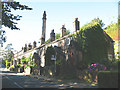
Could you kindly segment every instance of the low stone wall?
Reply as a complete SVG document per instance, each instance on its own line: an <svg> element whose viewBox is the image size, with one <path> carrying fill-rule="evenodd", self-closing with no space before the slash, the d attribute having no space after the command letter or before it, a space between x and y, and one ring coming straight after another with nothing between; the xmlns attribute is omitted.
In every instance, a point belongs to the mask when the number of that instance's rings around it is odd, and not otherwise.
<svg viewBox="0 0 120 90"><path fill-rule="evenodd" d="M49 76L47 77L51 76L54 76L55 74L55 70L54 66L44 66L46 67L41 67L40 70L40 74L43 76Z"/></svg>

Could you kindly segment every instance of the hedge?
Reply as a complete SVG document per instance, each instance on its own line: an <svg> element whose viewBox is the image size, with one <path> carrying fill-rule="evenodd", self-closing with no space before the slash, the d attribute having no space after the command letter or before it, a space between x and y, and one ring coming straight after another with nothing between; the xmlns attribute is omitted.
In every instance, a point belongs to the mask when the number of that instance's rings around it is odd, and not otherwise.
<svg viewBox="0 0 120 90"><path fill-rule="evenodd" d="M118 88L118 80L119 82L118 77L118 71L99 71L98 74L98 88ZM119 73L120 75L120 72Z"/></svg>

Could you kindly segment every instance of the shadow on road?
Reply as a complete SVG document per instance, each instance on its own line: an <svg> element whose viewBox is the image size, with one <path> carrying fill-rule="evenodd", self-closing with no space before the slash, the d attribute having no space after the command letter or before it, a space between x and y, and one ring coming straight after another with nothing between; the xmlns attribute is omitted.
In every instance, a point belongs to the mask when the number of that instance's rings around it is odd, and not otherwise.
<svg viewBox="0 0 120 90"><path fill-rule="evenodd" d="M16 72L10 71L2 71L2 73L14 73Z"/></svg>

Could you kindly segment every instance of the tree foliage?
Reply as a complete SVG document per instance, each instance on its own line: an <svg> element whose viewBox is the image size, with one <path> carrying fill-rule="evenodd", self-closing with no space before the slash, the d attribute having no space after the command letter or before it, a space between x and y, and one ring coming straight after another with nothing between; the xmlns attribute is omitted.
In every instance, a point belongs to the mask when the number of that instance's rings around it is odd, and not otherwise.
<svg viewBox="0 0 120 90"><path fill-rule="evenodd" d="M17 15L15 17L15 15L11 13L12 8L14 10L32 10L32 8L27 7L29 6L23 5L22 5L18 2L14 2L16 1L12 2L2 2L2 25L4 25L6 27L10 28L12 30L18 30L20 29L16 26L17 22L16 24L15 19L16 21L21 20L19 19L23 16Z"/></svg>
<svg viewBox="0 0 120 90"><path fill-rule="evenodd" d="M5 62L7 59L9 63L11 61L13 60L13 51L11 50L13 50L11 42L10 44L6 44L8 45L6 46L4 51L5 55L4 58Z"/></svg>
<svg viewBox="0 0 120 90"><path fill-rule="evenodd" d="M4 30L0 29L0 38L1 42L0 40L1 47L3 47L3 43L6 42L6 38L5 34L6 32Z"/></svg>
<svg viewBox="0 0 120 90"><path fill-rule="evenodd" d="M60 33L55 35L55 40L59 39L60 37Z"/></svg>
<svg viewBox="0 0 120 90"><path fill-rule="evenodd" d="M114 24L107 25L109 26L105 29L104 29L110 36L113 40L118 40L118 23L114 23Z"/></svg>
<svg viewBox="0 0 120 90"><path fill-rule="evenodd" d="M21 3L17 2L13 1L15 2L1 2L0 5L2 8L1 7L0 9L3 9L1 10L2 12L2 13L0 17L0 18L2 21L2 23L1 24L6 27L10 28L12 30L19 30L21 29L16 26L17 22L15 22L20 20L22 16L18 15L14 15L12 12L11 14L12 10L31 10L33 9L28 7L28 6L20 4ZM0 27L0 36L1 42L0 40L1 47L3 47L3 43L6 42L5 31L6 30L2 30L2 27Z"/></svg>
<svg viewBox="0 0 120 90"><path fill-rule="evenodd" d="M66 30L66 35L70 34L70 30Z"/></svg>
<svg viewBox="0 0 120 90"><path fill-rule="evenodd" d="M103 27L105 24L102 22L103 21L98 18L96 18L92 20L91 23L91 24L94 23L92 24L97 23L101 26L99 27Z"/></svg>
<svg viewBox="0 0 120 90"><path fill-rule="evenodd" d="M24 65L26 62L26 57L23 56L21 59L21 60L23 63Z"/></svg>
<svg viewBox="0 0 120 90"><path fill-rule="evenodd" d="M34 67L35 65L34 60L33 62L33 57L32 53L27 57L23 56L21 59L21 62L22 60L23 64L27 64L26 68L27 67Z"/></svg>
<svg viewBox="0 0 120 90"><path fill-rule="evenodd" d="M60 37L60 33L59 33L55 35L55 40L59 39ZM66 35L70 34L70 30L66 30ZM49 39L44 43L49 43L50 41L50 37Z"/></svg>
<svg viewBox="0 0 120 90"><path fill-rule="evenodd" d="M55 35L55 40L59 39L60 37L60 33ZM45 42L46 43L50 43L50 38Z"/></svg>

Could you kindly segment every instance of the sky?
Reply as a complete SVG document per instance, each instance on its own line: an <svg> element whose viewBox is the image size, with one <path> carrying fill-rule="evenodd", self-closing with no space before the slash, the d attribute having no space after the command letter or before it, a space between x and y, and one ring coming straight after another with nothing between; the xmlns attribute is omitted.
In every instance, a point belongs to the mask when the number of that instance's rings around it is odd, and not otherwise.
<svg viewBox="0 0 120 90"><path fill-rule="evenodd" d="M32 10L28 10L16 11L12 10L12 13L16 15L21 15L22 17L20 21L17 21L18 24L16 25L21 29L19 30L11 30L5 27L2 29L6 31L7 41L4 45L4 48L7 44L12 43L13 48L18 51L22 49L25 45L26 44L33 43L33 41L38 41L39 43L42 32L42 21L43 13L45 10L47 15L46 28L46 40L50 38L50 33L53 28L56 34L61 32L60 28L61 28L64 23L67 30L70 30L71 34L74 30L73 23L76 17L77 17L80 22L80 27L81 27L88 23L95 18L99 18L98 17L105 23L105 27L110 24L116 22L117 22L118 14L118 0L106 0L106 2L105 2L102 0L96 0L98 1L92 0L79 0L81 1L75 0L67 0L61 1L59 0L55 2L55 0L52 0L48 2L48 0L32 0L28 2L28 0L19 0L21 5L22 4L24 4L34 9ZM41 44L37 43L37 47L38 46Z"/></svg>

